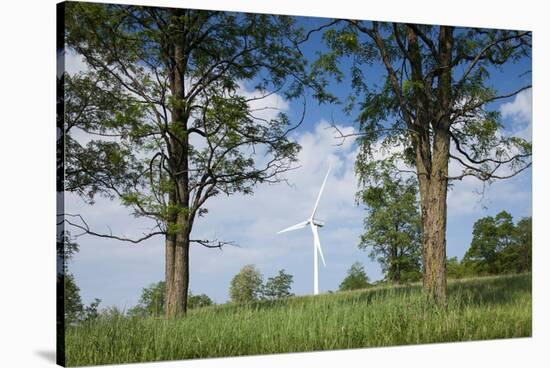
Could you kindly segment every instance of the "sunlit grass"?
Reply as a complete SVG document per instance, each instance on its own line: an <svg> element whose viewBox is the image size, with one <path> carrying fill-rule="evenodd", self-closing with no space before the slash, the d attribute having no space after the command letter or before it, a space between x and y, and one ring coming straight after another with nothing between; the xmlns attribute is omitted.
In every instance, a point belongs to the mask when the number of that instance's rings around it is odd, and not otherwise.
<svg viewBox="0 0 550 368"><path fill-rule="evenodd" d="M68 328L66 335L66 361L69 366L123 363L307 351L475 340L531 336L531 274L481 278L449 282L449 303L445 310L426 302L419 285L377 288L307 297L295 297L283 301L263 302L242 306L228 304L191 310L187 318L173 320L120 317L103 318L87 324Z"/></svg>

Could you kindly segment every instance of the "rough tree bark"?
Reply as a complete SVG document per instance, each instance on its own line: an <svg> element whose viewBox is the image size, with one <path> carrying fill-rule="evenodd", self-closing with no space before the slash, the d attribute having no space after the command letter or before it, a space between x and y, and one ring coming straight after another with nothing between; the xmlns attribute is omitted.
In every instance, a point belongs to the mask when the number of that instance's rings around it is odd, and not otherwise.
<svg viewBox="0 0 550 368"><path fill-rule="evenodd" d="M416 101L417 109L417 121L415 125L418 136L416 147L416 164L419 183L422 220L423 280L423 287L428 296L441 306L447 304L446 249L446 238L448 167L450 152L450 115L452 100L452 68L453 27L441 26L439 34L439 64L441 68L437 86L437 105L432 110L424 100L425 94L420 92ZM410 27L408 31L409 47L412 58L413 79L418 83L422 82L422 63L418 47L417 35Z"/></svg>
<svg viewBox="0 0 550 368"><path fill-rule="evenodd" d="M188 113L183 103L185 96L185 89L184 85L185 71L184 42L183 37L172 37L173 44L169 49L173 50L173 61L170 73L170 89L174 101L172 113L172 124L179 126L179 131L184 133L180 136L170 138L170 166L175 178L175 193L170 198L172 208L177 208L177 213L174 217L176 234L168 234L166 242L166 259L167 265L166 286L167 290L166 297L166 312L168 317L175 317L186 314L187 308L187 299L189 279L189 251L190 241L189 206L190 202L189 183L189 143L187 131L188 127ZM177 25L181 24L176 18L183 15L181 9L174 9L173 16Z"/></svg>
<svg viewBox="0 0 550 368"><path fill-rule="evenodd" d="M429 176L423 175L419 176L420 188L420 197L422 217L422 244L424 268L423 283L425 292L440 305L445 305L447 300L446 271L446 229L447 207L446 201L447 195L447 180L448 164L449 136L443 133L438 133L434 139L434 149Z"/></svg>

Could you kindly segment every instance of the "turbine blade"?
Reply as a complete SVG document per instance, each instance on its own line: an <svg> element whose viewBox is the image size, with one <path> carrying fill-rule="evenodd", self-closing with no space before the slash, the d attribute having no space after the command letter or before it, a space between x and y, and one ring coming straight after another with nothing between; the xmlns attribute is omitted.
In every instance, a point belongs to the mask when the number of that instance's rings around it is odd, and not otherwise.
<svg viewBox="0 0 550 368"><path fill-rule="evenodd" d="M331 170L331 169L330 165L329 168L323 182L319 193L311 216L312 220L313 219L317 210L320 199L326 183L328 177Z"/></svg>
<svg viewBox="0 0 550 368"><path fill-rule="evenodd" d="M309 222L310 221L306 221L299 223L292 226L284 229L276 233L278 234L286 232L291 231L297 230L306 227Z"/></svg>
<svg viewBox="0 0 550 368"><path fill-rule="evenodd" d="M313 233L315 245L318 250L320 254L323 265L326 267L326 263L325 262L323 252L321 247L320 240L318 233L317 228L318 227L313 224L311 224L311 228Z"/></svg>

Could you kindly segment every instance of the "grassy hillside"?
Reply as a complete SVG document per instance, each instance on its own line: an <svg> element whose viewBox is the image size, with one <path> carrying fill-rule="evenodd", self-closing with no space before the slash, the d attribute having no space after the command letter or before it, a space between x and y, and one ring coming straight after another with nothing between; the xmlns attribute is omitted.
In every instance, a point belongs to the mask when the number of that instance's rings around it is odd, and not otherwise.
<svg viewBox="0 0 550 368"><path fill-rule="evenodd" d="M314 297L297 297L278 302L261 302L249 306L223 305L190 311L188 318L172 321L150 318L142 319L123 317L105 318L81 326L68 328L66 336L67 364L71 366L246 355L429 343L531 336L531 275L516 275L449 281L449 307L444 310L426 303L420 291L420 285L366 289L358 291L327 294Z"/></svg>

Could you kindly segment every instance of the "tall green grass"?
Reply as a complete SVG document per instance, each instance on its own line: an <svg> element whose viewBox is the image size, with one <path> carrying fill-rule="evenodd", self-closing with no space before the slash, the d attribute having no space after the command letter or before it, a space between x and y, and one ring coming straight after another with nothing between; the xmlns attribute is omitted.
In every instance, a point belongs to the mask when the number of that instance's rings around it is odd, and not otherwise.
<svg viewBox="0 0 550 368"><path fill-rule="evenodd" d="M69 366L123 363L307 351L490 339L531 336L531 275L516 275L453 281L449 282L449 303L445 309L429 304L422 294L420 285L366 289L358 291L319 295L315 297L297 297L275 302L260 302L245 306L227 304L190 311L187 318L172 320L149 318L131 318L122 316L100 319L90 323L67 328L66 337L66 361Z"/></svg>

